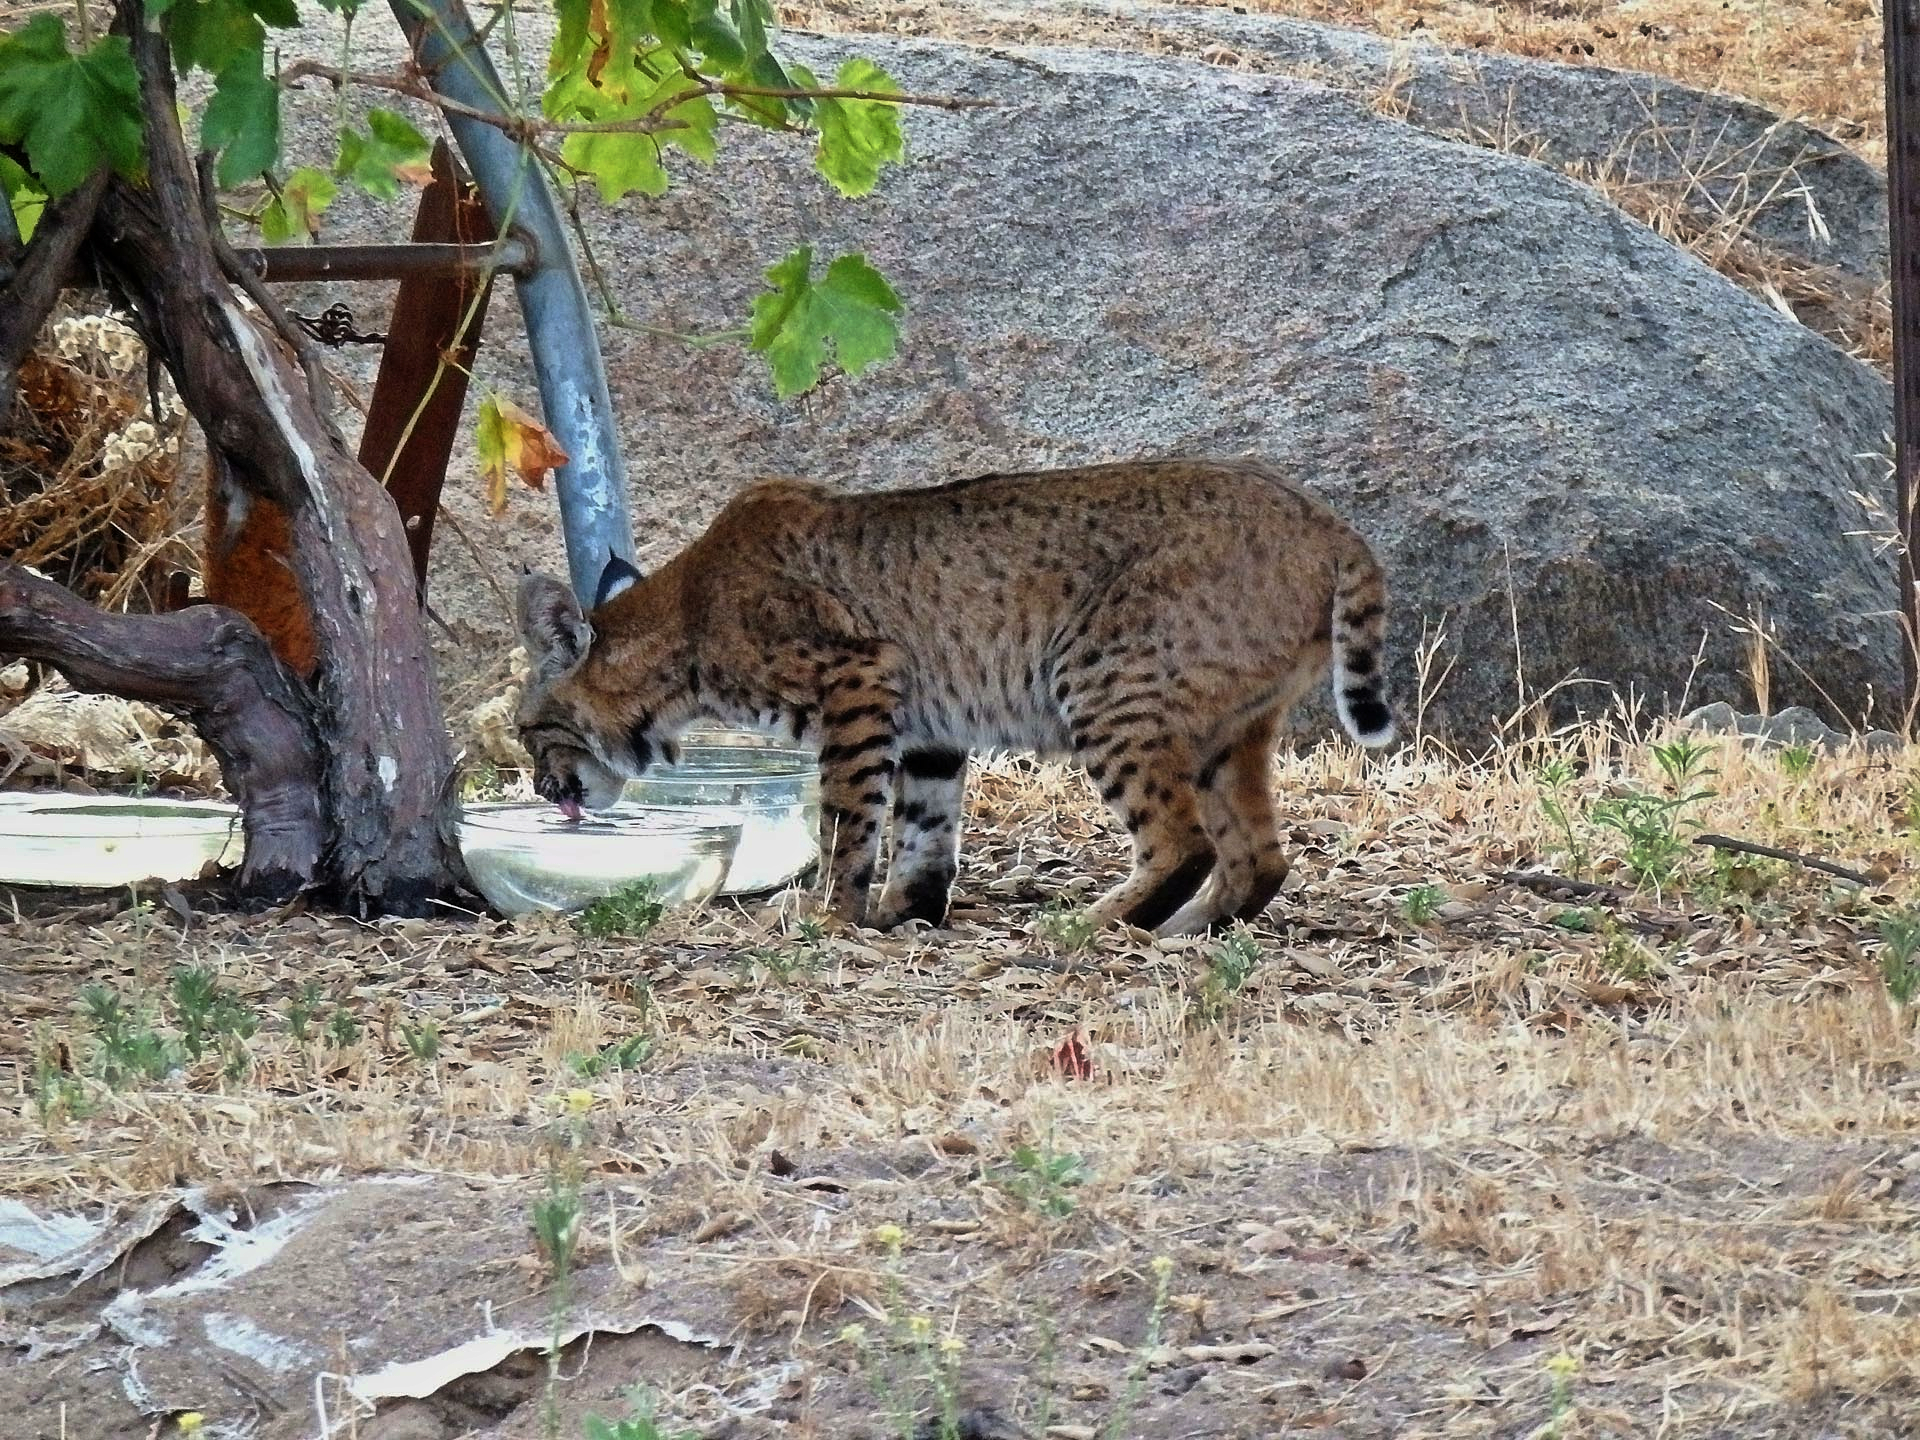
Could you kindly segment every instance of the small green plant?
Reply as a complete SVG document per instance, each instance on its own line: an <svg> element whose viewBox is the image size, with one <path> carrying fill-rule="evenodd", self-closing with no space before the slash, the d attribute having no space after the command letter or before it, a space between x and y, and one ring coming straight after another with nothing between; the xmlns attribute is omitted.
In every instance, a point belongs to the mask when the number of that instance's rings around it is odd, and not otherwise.
<svg viewBox="0 0 1920 1440"><path fill-rule="evenodd" d="M989 1181L1045 1218L1060 1220L1069 1217L1078 1205L1071 1191L1083 1184L1089 1175L1083 1160L1078 1154L1055 1152L1050 1138L1040 1148L1025 1143L1015 1148L1007 1164L995 1167L988 1174Z"/></svg>
<svg viewBox="0 0 1920 1440"><path fill-rule="evenodd" d="M1543 1440L1559 1440L1574 1412L1573 1377L1580 1371L1579 1361L1566 1351L1562 1349L1545 1363L1550 1376L1549 1417L1547 1424L1535 1433Z"/></svg>
<svg viewBox="0 0 1920 1440"><path fill-rule="evenodd" d="M1446 891L1437 884L1429 882L1413 887L1406 892L1401 901L1401 914L1411 925L1424 926L1431 921L1446 898Z"/></svg>
<svg viewBox="0 0 1920 1440"><path fill-rule="evenodd" d="M756 971L778 983L785 984L796 976L810 971L818 963L819 953L816 947L805 943L789 947L768 946L742 953L738 958L738 964L751 979Z"/></svg>
<svg viewBox="0 0 1920 1440"><path fill-rule="evenodd" d="M827 938L827 928L825 920L819 914L809 914L799 918L795 928L802 941L811 946L820 946Z"/></svg>
<svg viewBox="0 0 1920 1440"><path fill-rule="evenodd" d="M839 1341L856 1349L867 1384L885 1412L888 1431L900 1440L961 1440L958 1359L965 1346L956 1334L938 1335L931 1316L908 1313L904 1305L900 1261L906 1235L899 1226L889 1223L877 1226L873 1238L886 1251L884 1299L879 1314L885 1325L884 1339L875 1341L864 1324L851 1324L840 1330Z"/></svg>
<svg viewBox="0 0 1920 1440"><path fill-rule="evenodd" d="M440 1052L440 1034L436 1022L429 1017L416 1022L402 1021L399 1026L403 1042L412 1058L420 1064L428 1065L437 1060Z"/></svg>
<svg viewBox="0 0 1920 1440"><path fill-rule="evenodd" d="M304 982L294 996L287 1001L285 1015L288 1034L298 1044L306 1044L312 1036L312 1023L321 1006L322 994L318 981L309 980Z"/></svg>
<svg viewBox="0 0 1920 1440"><path fill-rule="evenodd" d="M36 1048L33 1081L36 1112L43 1127L48 1126L56 1115L78 1118L84 1117L89 1109L84 1087L78 1078L67 1073L62 1064L59 1051L51 1037L43 1033Z"/></svg>
<svg viewBox="0 0 1920 1440"><path fill-rule="evenodd" d="M338 1049L345 1049L355 1044L361 1036L361 1026L351 1011L343 1004L332 1010L327 1023L327 1031L330 1042Z"/></svg>
<svg viewBox="0 0 1920 1440"><path fill-rule="evenodd" d="M1037 932L1042 939L1060 949L1072 953L1078 953L1091 947L1098 935L1099 928L1088 913L1081 908L1057 902L1046 907L1037 920Z"/></svg>
<svg viewBox="0 0 1920 1440"><path fill-rule="evenodd" d="M1804 743L1794 743L1783 747L1778 753L1779 762L1784 773L1790 778L1796 780L1804 779L1812 773L1816 753L1812 745Z"/></svg>
<svg viewBox="0 0 1920 1440"><path fill-rule="evenodd" d="M1600 929L1600 913L1591 907L1572 907L1555 912L1550 918L1550 923L1559 928L1578 933L1591 933Z"/></svg>
<svg viewBox="0 0 1920 1440"><path fill-rule="evenodd" d="M1713 754L1715 747L1687 733L1666 744L1651 745L1651 753L1675 795L1684 794L1698 781L1717 772L1705 766L1705 760Z"/></svg>
<svg viewBox="0 0 1920 1440"><path fill-rule="evenodd" d="M1879 925L1882 944L1880 960L1882 978L1889 997L1902 1006L1911 1005L1920 993L1920 915L1908 910L1881 917Z"/></svg>
<svg viewBox="0 0 1920 1440"><path fill-rule="evenodd" d="M580 1167L577 1152L579 1133L576 1127L570 1134L571 1143L564 1157L550 1162L547 1191L531 1207L530 1220L536 1244L549 1270L549 1333L546 1351L546 1377L542 1410L544 1431L549 1440L556 1440L559 1429L559 1388L562 1332L571 1305L573 1277L583 1219Z"/></svg>
<svg viewBox="0 0 1920 1440"><path fill-rule="evenodd" d="M589 1413L582 1422L583 1440L699 1440L697 1432L690 1430L670 1430L663 1427L657 1418L657 1404L651 1392L639 1385L628 1389L628 1415L618 1420L610 1421Z"/></svg>
<svg viewBox="0 0 1920 1440"><path fill-rule="evenodd" d="M582 1079L593 1079L610 1072L639 1070L652 1056L656 1048L656 1039L651 1033L642 1031L590 1053L569 1056L569 1067Z"/></svg>
<svg viewBox="0 0 1920 1440"><path fill-rule="evenodd" d="M1623 863L1637 881L1659 889L1668 883L1691 848L1683 832L1700 827L1685 811L1715 793L1698 782L1715 772L1705 767L1704 760L1713 752L1711 746L1685 735L1667 744L1651 746L1651 752L1666 781L1668 794L1658 795L1634 791L1598 802L1592 807L1591 818L1596 825L1615 831L1624 841Z"/></svg>
<svg viewBox="0 0 1920 1440"><path fill-rule="evenodd" d="M202 967L182 967L172 976L171 997L181 1030L182 1043L191 1059L200 1060L207 1050L229 1037L243 1043L257 1033L257 1020L245 1010L212 970Z"/></svg>
<svg viewBox="0 0 1920 1440"><path fill-rule="evenodd" d="M632 882L593 902L582 911L576 923L579 932L592 938L643 937L657 925L665 913L665 905L659 900L656 888L650 880Z"/></svg>
<svg viewBox="0 0 1920 1440"><path fill-rule="evenodd" d="M1561 833L1569 867L1577 875L1587 870L1589 857L1586 848L1577 837L1564 791L1576 776L1572 761L1564 757L1554 757L1541 765L1536 772L1536 780L1540 789L1539 800L1542 811Z"/></svg>
<svg viewBox="0 0 1920 1440"><path fill-rule="evenodd" d="M1662 959L1637 938L1615 924L1609 923L1605 926L1606 942L1600 958L1604 967L1619 979L1637 982L1652 978L1662 967Z"/></svg>
<svg viewBox="0 0 1920 1440"><path fill-rule="evenodd" d="M1145 1384L1148 1367L1160 1344L1174 1266L1170 1256L1156 1256L1151 1265L1155 1280L1154 1298L1150 1307L1144 1341L1128 1371L1127 1386L1104 1431L1105 1440L1124 1440L1132 1433L1130 1427L1133 1413Z"/></svg>
<svg viewBox="0 0 1920 1440"><path fill-rule="evenodd" d="M177 1068L181 1061L176 1047L155 1029L150 1018L126 1002L116 991L97 984L81 991L81 1006L93 1029L96 1043L93 1067L100 1079L114 1089L131 1083L158 1080Z"/></svg>
<svg viewBox="0 0 1920 1440"><path fill-rule="evenodd" d="M1244 925L1237 925L1213 947L1196 995L1197 1015L1202 1022L1212 1024L1223 1018L1260 963L1262 954L1257 940Z"/></svg>

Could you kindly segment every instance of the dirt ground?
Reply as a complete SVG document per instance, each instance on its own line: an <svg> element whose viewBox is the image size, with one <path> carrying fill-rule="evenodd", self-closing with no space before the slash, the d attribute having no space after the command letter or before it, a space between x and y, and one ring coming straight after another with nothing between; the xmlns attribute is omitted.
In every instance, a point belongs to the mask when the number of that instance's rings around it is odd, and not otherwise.
<svg viewBox="0 0 1920 1440"><path fill-rule="evenodd" d="M404 1440L588 1435L586 1416L626 1416L640 1385L662 1418L645 1436L1894 1436L1920 1426L1920 1084L1913 1012L1890 997L1911 856L1915 755L1708 752L1692 818L1714 830L1822 853L1868 884L1686 843L1659 886L1635 880L1605 802L1661 785L1650 751L1594 733L1464 764L1315 749L1278 767L1299 861L1283 900L1247 935L1191 943L1084 933L1071 905L1114 876L1122 846L1077 773L1004 761L976 769L958 906L945 932L822 934L795 899L668 918L644 937L591 938L564 921L351 922L296 912L238 916L200 895L11 895L0 905L0 1408L9 1440L197 1434ZM182 1000L181 967L210 971L223 1001ZM23 1215L93 1222L37 1245ZM161 1075L134 1073L143 1033L174 1056ZM1509 874L1580 868L1590 893Z"/></svg>

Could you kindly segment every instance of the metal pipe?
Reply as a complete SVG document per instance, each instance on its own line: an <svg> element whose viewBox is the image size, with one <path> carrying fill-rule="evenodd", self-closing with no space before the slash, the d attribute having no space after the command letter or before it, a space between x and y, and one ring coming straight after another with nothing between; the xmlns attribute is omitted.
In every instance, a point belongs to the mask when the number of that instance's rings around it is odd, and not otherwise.
<svg viewBox="0 0 1920 1440"><path fill-rule="evenodd" d="M508 215L514 228L525 228L534 245L535 264L515 279L547 425L570 458L555 473L555 487L572 586L584 605L590 605L610 554L634 562L634 540L626 487L597 329L557 205L533 156L497 126L450 112L448 124L497 230ZM409 39L418 64L441 94L474 108L498 114L507 91L475 32L462 0L388 0Z"/></svg>
<svg viewBox="0 0 1920 1440"><path fill-rule="evenodd" d="M510 235L497 243L470 244L429 242L369 245L236 247L236 255L269 283L402 280L413 278L476 276L490 270L518 274L533 264L534 248L519 236Z"/></svg>
<svg viewBox="0 0 1920 1440"><path fill-rule="evenodd" d="M1916 585L1916 564L1920 562L1920 516L1916 516L1916 472L1920 472L1920 0L1884 0L1884 19L1893 344L1894 451L1900 547L1901 615L1904 623L1905 717L1910 724L1920 700L1920 590Z"/></svg>

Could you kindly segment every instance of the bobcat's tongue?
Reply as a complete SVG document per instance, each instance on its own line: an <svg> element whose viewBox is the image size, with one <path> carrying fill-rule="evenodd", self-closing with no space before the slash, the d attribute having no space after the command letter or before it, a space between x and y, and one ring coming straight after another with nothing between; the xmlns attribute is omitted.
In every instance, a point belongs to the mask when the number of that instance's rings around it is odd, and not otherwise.
<svg viewBox="0 0 1920 1440"><path fill-rule="evenodd" d="M569 798L558 801L558 807L564 816L570 821L577 822L583 820L583 810L579 801Z"/></svg>

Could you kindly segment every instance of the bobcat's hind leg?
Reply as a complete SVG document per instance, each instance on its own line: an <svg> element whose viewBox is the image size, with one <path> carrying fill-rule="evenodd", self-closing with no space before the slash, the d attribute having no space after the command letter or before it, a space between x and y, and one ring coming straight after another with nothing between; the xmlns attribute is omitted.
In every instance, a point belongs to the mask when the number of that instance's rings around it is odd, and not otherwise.
<svg viewBox="0 0 1920 1440"><path fill-rule="evenodd" d="M1100 735L1096 732L1075 749L1102 797L1133 836L1133 868L1127 879L1096 901L1090 913L1100 925L1116 920L1152 931L1181 909L1206 881L1215 864L1216 852L1201 822L1184 743L1168 736Z"/></svg>
<svg viewBox="0 0 1920 1440"><path fill-rule="evenodd" d="M1239 739L1203 764L1196 781L1201 817L1220 859L1210 888L1167 923L1166 934L1192 934L1259 917L1277 894L1291 869L1280 840L1271 787L1271 757L1279 712L1271 711L1257 717Z"/></svg>
<svg viewBox="0 0 1920 1440"><path fill-rule="evenodd" d="M957 864L958 841L967 764L965 751L944 749L915 749L903 753L897 775L887 883L874 924L886 928L917 918L937 927L944 923Z"/></svg>

